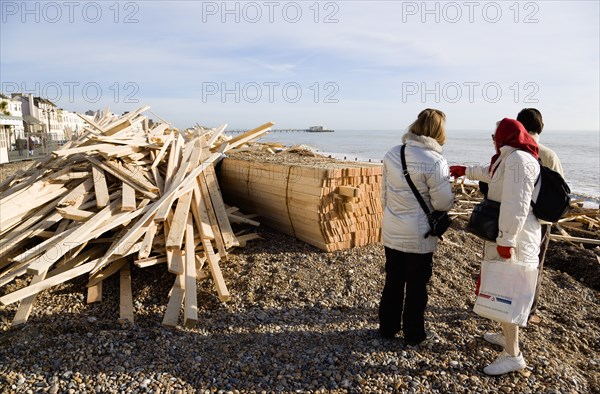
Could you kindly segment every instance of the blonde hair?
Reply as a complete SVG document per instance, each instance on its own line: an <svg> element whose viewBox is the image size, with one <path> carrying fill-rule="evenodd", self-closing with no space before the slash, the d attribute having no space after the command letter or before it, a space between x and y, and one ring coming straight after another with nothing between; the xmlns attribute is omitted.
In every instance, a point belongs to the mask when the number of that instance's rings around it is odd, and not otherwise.
<svg viewBox="0 0 600 394"><path fill-rule="evenodd" d="M435 109L429 109L429 108L420 112L416 121L411 124L408 129L412 134L434 138L440 145L444 145L446 140L445 123L446 116L442 111Z"/></svg>

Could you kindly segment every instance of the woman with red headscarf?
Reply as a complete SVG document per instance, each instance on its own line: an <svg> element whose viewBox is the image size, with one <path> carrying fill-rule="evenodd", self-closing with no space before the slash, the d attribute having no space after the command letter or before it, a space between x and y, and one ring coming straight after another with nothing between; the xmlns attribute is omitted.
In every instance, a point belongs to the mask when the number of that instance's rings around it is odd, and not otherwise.
<svg viewBox="0 0 600 394"><path fill-rule="evenodd" d="M514 259L522 263L538 264L538 257L541 233L541 227L530 206L530 200L537 200L540 186L535 184L540 172L538 160L538 144L528 133L520 122L506 118L497 123L497 128L492 138L495 144L496 152L488 166L450 166L450 172L453 177L467 176L467 178L487 182L489 186L487 198L500 203L499 232L496 242L484 241L484 260ZM486 341L504 347L503 351L491 364L484 368L484 372L489 375L498 375L526 368L526 363L519 348L518 325L502 323L502 333L487 333L483 336Z"/></svg>

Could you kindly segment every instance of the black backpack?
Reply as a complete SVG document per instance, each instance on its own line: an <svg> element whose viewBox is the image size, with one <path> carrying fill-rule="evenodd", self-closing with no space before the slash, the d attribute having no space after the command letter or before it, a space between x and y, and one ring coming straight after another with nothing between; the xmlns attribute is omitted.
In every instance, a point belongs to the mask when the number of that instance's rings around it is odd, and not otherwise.
<svg viewBox="0 0 600 394"><path fill-rule="evenodd" d="M541 188L536 202L531 201L534 215L538 218L550 222L556 222L568 211L570 204L570 188L560 174L541 164L540 161L540 174L536 182L541 181Z"/></svg>

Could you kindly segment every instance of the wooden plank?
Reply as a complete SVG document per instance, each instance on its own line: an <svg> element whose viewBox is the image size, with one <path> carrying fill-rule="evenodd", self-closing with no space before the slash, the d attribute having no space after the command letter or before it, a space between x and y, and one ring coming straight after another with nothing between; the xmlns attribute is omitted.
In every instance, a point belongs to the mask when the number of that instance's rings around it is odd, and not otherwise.
<svg viewBox="0 0 600 394"><path fill-rule="evenodd" d="M193 191L189 191L180 198L173 216L173 220L170 226L169 234L166 240L166 249L181 249L182 243L186 229L186 224L188 220L193 193Z"/></svg>
<svg viewBox="0 0 600 394"><path fill-rule="evenodd" d="M184 297L185 279L185 275L181 274L176 276L171 292L165 313L162 323L164 326L173 327L177 326L179 314L180 312Z"/></svg>
<svg viewBox="0 0 600 394"><path fill-rule="evenodd" d="M125 182L122 182L122 200L121 211L128 211L126 212L134 211L136 208L135 189Z"/></svg>
<svg viewBox="0 0 600 394"><path fill-rule="evenodd" d="M167 262L167 257L165 256L160 257L154 256L153 257L149 257L142 259L135 260L134 263L137 267L141 268L145 268Z"/></svg>
<svg viewBox="0 0 600 394"><path fill-rule="evenodd" d="M146 258L150 255L152 248L153 241L158 229L158 225L154 221L150 221L148 228L145 233L144 238L142 242L142 245L138 254L138 259L142 259Z"/></svg>
<svg viewBox="0 0 600 394"><path fill-rule="evenodd" d="M93 163L93 164L116 177L122 181L127 183L141 193L152 199L158 198L157 192L159 191L158 187L142 180L139 176L131 173L122 166L117 166L110 162L102 162L92 157L86 157L87 160Z"/></svg>
<svg viewBox="0 0 600 394"><path fill-rule="evenodd" d="M209 147L213 145L216 141L223 133L225 129L227 126L227 124L222 124L224 125L219 126L213 133L208 141L208 145Z"/></svg>
<svg viewBox="0 0 600 394"><path fill-rule="evenodd" d="M183 188L188 186L191 181L195 181L197 176L213 161L220 157L220 154L213 154L208 160L192 170L183 180L180 185L176 185L173 187L157 201L147 207L149 208L141 219L137 221L134 225L117 243L113 244L105 256L99 260L96 267L91 271L94 273L100 270L108 260L114 251L119 248L124 244L131 241L134 237L136 241L142 234L138 234L139 229L141 228L148 219L152 219L157 210L174 195L180 187Z"/></svg>
<svg viewBox="0 0 600 394"><path fill-rule="evenodd" d="M207 184L209 194L220 230L222 235L225 248L229 248L238 245L231 227L225 208L223 199L218 184L214 168L211 164L204 173ZM221 257L225 257L222 254Z"/></svg>
<svg viewBox="0 0 600 394"><path fill-rule="evenodd" d="M28 193L20 195L20 201L0 202L0 235L4 235L20 224L24 220L29 216L34 215L36 210L40 207L54 200L59 197L68 193L68 189L64 188L62 184L48 184L38 189L33 190L28 189Z"/></svg>
<svg viewBox="0 0 600 394"><path fill-rule="evenodd" d="M95 122L95 121L91 119L86 116L81 115L83 114L76 113L77 117L78 116L95 129L101 133L104 133L105 131L104 127L103 127Z"/></svg>
<svg viewBox="0 0 600 394"><path fill-rule="evenodd" d="M12 327L17 326L26 323L32 310L34 304L37 296L37 294L34 294L22 300L17 311L15 316L12 322ZM34 285L42 281L46 278L47 270L37 275L33 276L30 285Z"/></svg>
<svg viewBox="0 0 600 394"><path fill-rule="evenodd" d="M12 261L24 262L42 254L50 250L51 250L55 253L62 251L60 250L52 250L67 237L75 232L78 227L76 227L55 235L53 237L46 240L40 243L16 256L12 257ZM42 272L43 270L38 271L40 272L34 272L36 275ZM58 255L57 259L61 257Z"/></svg>
<svg viewBox="0 0 600 394"><path fill-rule="evenodd" d="M184 317L184 326L188 328L194 327L198 320L197 296L196 281L196 265L194 247L194 229L192 216L188 216L186 224L185 245L185 294Z"/></svg>
<svg viewBox="0 0 600 394"><path fill-rule="evenodd" d="M205 255L207 259L211 274L220 300L222 301L226 301L230 300L230 294L225 283L219 264L218 258L213 249L211 242L207 239L203 239L202 244L204 248Z"/></svg>
<svg viewBox="0 0 600 394"><path fill-rule="evenodd" d="M85 153L90 154L95 153L103 149L109 149L114 147L114 145L105 143L99 143L97 144L80 146L72 148L66 149L62 149L56 150L51 152L51 154L57 157L64 157L81 153Z"/></svg>
<svg viewBox="0 0 600 394"><path fill-rule="evenodd" d="M593 239L578 237L569 236L563 235L551 234L550 237L551 240L560 240L574 242L580 243L584 243L596 245L600 245L600 240L598 239Z"/></svg>
<svg viewBox="0 0 600 394"><path fill-rule="evenodd" d="M20 242L28 238L33 236L33 232L37 229L42 229L39 231L42 231L56 223L62 217L58 214L47 215L56 208L56 200L45 205L39 209L34 214L4 237L1 248L2 253L7 253ZM53 223L48 223L49 220L54 217L56 219ZM43 227L44 223L47 223L47 227Z"/></svg>
<svg viewBox="0 0 600 394"><path fill-rule="evenodd" d="M96 199L96 204L98 208L103 208L108 205L109 201L109 197L108 188L105 175L104 170L94 165L92 166L93 182Z"/></svg>
<svg viewBox="0 0 600 394"><path fill-rule="evenodd" d="M97 214L95 212L87 211L68 207L70 208L57 208L57 212L61 214L64 219L68 219L76 221L83 221L87 220Z"/></svg>
<svg viewBox="0 0 600 394"><path fill-rule="evenodd" d="M180 249L171 249L172 257L170 263L168 267L168 271L177 275L184 274L185 272L185 260L183 255L183 251Z"/></svg>
<svg viewBox="0 0 600 394"><path fill-rule="evenodd" d="M272 122L268 122L258 127L240 135L227 141L227 147L224 152L235 148L253 139L257 138L261 135L267 132L275 124Z"/></svg>
<svg viewBox="0 0 600 394"><path fill-rule="evenodd" d="M178 140L182 136L177 136L179 137L173 139L171 143L171 148L169 152L169 156L167 162L167 167L165 173L165 180L164 184L166 190L170 189L171 185L171 180L175 175L179 166L180 161L178 144Z"/></svg>
<svg viewBox="0 0 600 394"><path fill-rule="evenodd" d="M21 300L64 282L91 271L97 262L95 261L90 262L60 274L44 280L8 294L0 298L0 302L4 305L8 305Z"/></svg>
<svg viewBox="0 0 600 394"><path fill-rule="evenodd" d="M157 166L161 163L166 152L169 146L173 140L174 138L174 134L172 131L168 136L166 140L164 141L163 145L156 156L156 157L151 166L152 169L157 168Z"/></svg>
<svg viewBox="0 0 600 394"><path fill-rule="evenodd" d="M197 227L198 232L202 238L215 239L210 223L206 206L202 200L199 183L198 181L194 186L193 195L194 196L193 201L191 205L192 211Z"/></svg>
<svg viewBox="0 0 600 394"><path fill-rule="evenodd" d="M134 314L133 301L131 281L131 274L128 262L120 269L120 314L119 323L124 323L127 321L132 324L134 323Z"/></svg>
<svg viewBox="0 0 600 394"><path fill-rule="evenodd" d="M86 303L89 304L102 301L102 296L103 282L101 281L96 284L96 285L88 287L87 290L87 298Z"/></svg>
<svg viewBox="0 0 600 394"><path fill-rule="evenodd" d="M232 213L228 213L227 215L230 222L235 223L241 223L251 225L256 227L260 226L260 222L252 220L248 218L242 216L236 215ZM239 242L241 240L237 239L238 243Z"/></svg>
<svg viewBox="0 0 600 394"><path fill-rule="evenodd" d="M171 187L175 187L179 186L190 168L197 167L200 160L201 155L201 151L199 142L196 138L192 143L187 145L184 152L184 158L176 174L171 180ZM167 209L168 208L164 207L158 211L155 217L155 221L163 221L166 217ZM210 166L208 164L204 170ZM171 202L172 205L174 197ZM170 203L169 206L170 209Z"/></svg>
<svg viewBox="0 0 600 394"><path fill-rule="evenodd" d="M110 265L103 270L98 273L91 276L86 286L89 287L95 286L95 285L111 276L117 272L119 272L122 267L129 261L125 258L120 258L116 260Z"/></svg>
<svg viewBox="0 0 600 394"><path fill-rule="evenodd" d="M106 220L112 216L112 210L117 204L113 202L112 204L104 208L91 219L57 236L60 237L64 234L67 235L63 238L50 249L30 263L28 267L28 272L34 274L38 274L49 267L68 252L82 243L90 239L90 233Z"/></svg>
<svg viewBox="0 0 600 394"><path fill-rule="evenodd" d="M359 197L360 195L360 190L358 187L348 186L339 186L337 192L339 194L343 196L352 197Z"/></svg>
<svg viewBox="0 0 600 394"><path fill-rule="evenodd" d="M209 222L220 256L225 259L227 255L226 249L222 234L218 224L218 221L212 202L206 181L201 174L197 179L201 194L201 205L205 205L205 208Z"/></svg>

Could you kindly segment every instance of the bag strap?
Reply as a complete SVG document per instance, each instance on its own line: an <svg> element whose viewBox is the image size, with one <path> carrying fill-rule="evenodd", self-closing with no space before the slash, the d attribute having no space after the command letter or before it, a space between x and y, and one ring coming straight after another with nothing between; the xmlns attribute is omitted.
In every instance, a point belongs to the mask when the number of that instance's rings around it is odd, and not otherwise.
<svg viewBox="0 0 600 394"><path fill-rule="evenodd" d="M406 143L401 148L401 162L403 169L403 173L405 177L407 182L422 208L428 217L431 212L427 206L424 200L421 195L412 181L407 169L407 166L405 158L405 153Z"/></svg>
<svg viewBox="0 0 600 394"><path fill-rule="evenodd" d="M537 185L540 180L541 180L542 174L542 169L543 165L541 159L538 158L539 168L540 166L540 171L538 176L534 184L534 192ZM534 202L532 198L530 201L530 206L535 209L536 203L538 202ZM539 196L538 194L538 198L539 200Z"/></svg>

